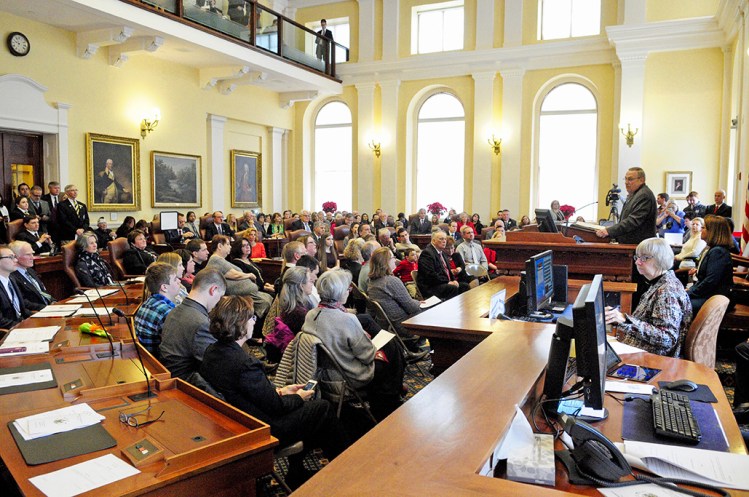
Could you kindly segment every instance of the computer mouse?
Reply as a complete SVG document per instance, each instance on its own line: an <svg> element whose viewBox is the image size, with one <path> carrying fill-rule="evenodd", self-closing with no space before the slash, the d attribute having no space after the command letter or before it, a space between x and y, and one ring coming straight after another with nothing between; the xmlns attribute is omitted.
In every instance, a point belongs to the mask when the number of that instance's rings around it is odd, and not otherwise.
<svg viewBox="0 0 749 497"><path fill-rule="evenodd" d="M683 379L681 380L677 380L664 385L664 389L688 392L692 392L698 389L698 385L690 380Z"/></svg>

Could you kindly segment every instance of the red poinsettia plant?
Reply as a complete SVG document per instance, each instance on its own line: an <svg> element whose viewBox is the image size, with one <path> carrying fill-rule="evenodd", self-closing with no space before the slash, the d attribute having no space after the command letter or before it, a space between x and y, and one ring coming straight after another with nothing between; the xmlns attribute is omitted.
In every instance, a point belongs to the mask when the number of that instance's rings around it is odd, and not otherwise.
<svg viewBox="0 0 749 497"><path fill-rule="evenodd" d="M447 208L442 205L442 204L438 202L433 202L435 203L428 204L426 207L428 212L434 215L438 215L438 216L447 211Z"/></svg>
<svg viewBox="0 0 749 497"><path fill-rule="evenodd" d="M337 205L335 202L331 201L327 201L322 204L322 210L327 213L329 213L327 212L333 213L337 211Z"/></svg>
<svg viewBox="0 0 749 497"><path fill-rule="evenodd" d="M561 206L560 205L560 210L563 214L565 218L565 219L569 219L576 211L575 207L566 204Z"/></svg>

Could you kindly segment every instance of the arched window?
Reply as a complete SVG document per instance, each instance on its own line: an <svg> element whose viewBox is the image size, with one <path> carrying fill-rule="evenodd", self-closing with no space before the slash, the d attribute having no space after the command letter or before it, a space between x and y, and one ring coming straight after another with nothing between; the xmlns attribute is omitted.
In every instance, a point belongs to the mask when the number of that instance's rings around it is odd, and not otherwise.
<svg viewBox="0 0 749 497"><path fill-rule="evenodd" d="M327 201L335 201L339 210L352 210L352 120L351 113L347 105L342 102L334 101L323 106L318 113L315 124L314 151L314 192L313 205L318 207Z"/></svg>
<svg viewBox="0 0 749 497"><path fill-rule="evenodd" d="M463 209L464 195L464 163L465 129L464 109L460 101L453 95L446 93L437 93L426 99L419 110L417 119L416 202L418 208L425 207L428 203L439 202L449 208L454 208L459 212Z"/></svg>
<svg viewBox="0 0 749 497"><path fill-rule="evenodd" d="M579 208L598 199L597 176L597 106L595 98L589 89L579 83L565 83L556 87L547 94L541 105L539 119L538 182L537 207L548 209L553 199L559 200L562 205L567 204ZM588 220L595 220L596 209L592 206L574 214L583 216Z"/></svg>

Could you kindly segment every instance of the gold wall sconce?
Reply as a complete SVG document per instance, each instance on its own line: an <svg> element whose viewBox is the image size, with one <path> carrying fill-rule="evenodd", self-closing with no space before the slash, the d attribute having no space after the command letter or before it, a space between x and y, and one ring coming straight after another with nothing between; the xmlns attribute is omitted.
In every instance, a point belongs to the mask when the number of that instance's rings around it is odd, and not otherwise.
<svg viewBox="0 0 749 497"><path fill-rule="evenodd" d="M144 140L148 134L156 129L159 123L161 117L159 109L154 109L152 115L144 117L141 123L140 128L141 132L141 136Z"/></svg>
<svg viewBox="0 0 749 497"><path fill-rule="evenodd" d="M376 157L379 158L381 157L381 144L380 142L376 142L373 138L368 144L369 148L373 151Z"/></svg>
<svg viewBox="0 0 749 497"><path fill-rule="evenodd" d="M488 139L488 143L492 148L495 155L500 155L501 153L501 148L502 138L497 139L493 133L491 137L491 138Z"/></svg>
<svg viewBox="0 0 749 497"><path fill-rule="evenodd" d="M629 124L628 122L626 134L623 128L620 128L620 132L625 138L627 146L631 148L633 146L634 142L634 136L638 133L639 129L640 128L636 128L634 132L632 132L630 122Z"/></svg>

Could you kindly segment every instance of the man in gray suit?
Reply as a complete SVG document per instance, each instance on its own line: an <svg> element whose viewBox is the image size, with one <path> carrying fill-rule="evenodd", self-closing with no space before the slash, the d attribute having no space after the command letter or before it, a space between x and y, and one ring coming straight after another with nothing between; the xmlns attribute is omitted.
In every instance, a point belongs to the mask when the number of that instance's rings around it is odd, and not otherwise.
<svg viewBox="0 0 749 497"><path fill-rule="evenodd" d="M29 198L31 206L39 218L40 228L40 232L44 233L48 233L48 224L51 219L51 209L49 203L41 198L43 191L42 187L38 185L34 185L30 191L30 198Z"/></svg>

